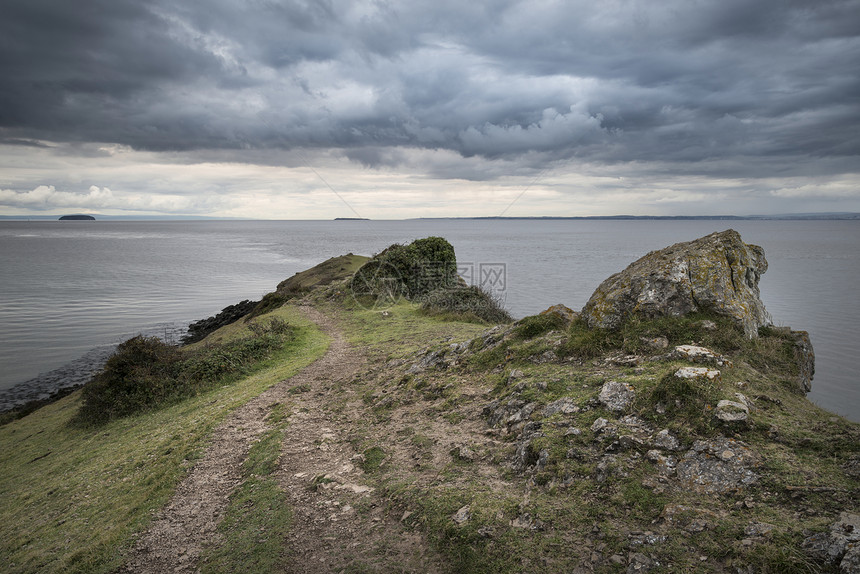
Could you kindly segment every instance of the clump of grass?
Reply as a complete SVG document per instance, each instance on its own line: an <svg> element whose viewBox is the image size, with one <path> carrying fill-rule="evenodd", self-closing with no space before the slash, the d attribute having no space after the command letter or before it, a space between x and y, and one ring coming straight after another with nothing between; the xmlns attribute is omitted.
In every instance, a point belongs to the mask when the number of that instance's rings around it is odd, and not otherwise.
<svg viewBox="0 0 860 574"><path fill-rule="evenodd" d="M510 323L513 319L499 300L490 293L477 286L446 288L434 290L424 297L420 309L425 315L434 316L445 319L494 324Z"/></svg>
<svg viewBox="0 0 860 574"><path fill-rule="evenodd" d="M564 328L565 324L565 319L561 316L555 313L546 313L526 317L518 321L515 328L515 333L522 338L533 338L553 330L559 330Z"/></svg>
<svg viewBox="0 0 860 574"><path fill-rule="evenodd" d="M718 384L703 377L692 379L676 377L674 369L661 377L652 388L638 397L637 405L641 414L646 418L663 423L670 423L681 430L685 427L691 429L694 434L709 435L714 424L713 409L721 398L721 393ZM662 414L654 414L658 405L663 407Z"/></svg>
<svg viewBox="0 0 860 574"><path fill-rule="evenodd" d="M73 422L81 426L101 425L111 420L144 411L157 409L194 395L239 376L248 374L273 352L282 348L293 336L293 328L282 320L274 319L266 324L255 323L250 326L251 335L222 344L185 352L154 337L137 336L121 343L105 365L82 390L82 404Z"/></svg>
<svg viewBox="0 0 860 574"><path fill-rule="evenodd" d="M623 343L623 336L619 332L603 329L590 329L583 320L579 319L573 322L568 333L569 337L567 342L562 346L561 351L564 355L587 359L597 357L612 349L620 349Z"/></svg>
<svg viewBox="0 0 860 574"><path fill-rule="evenodd" d="M386 456L385 450L378 446L374 446L367 449L363 452L363 459L361 463L361 466L364 471L369 474L373 473L379 470Z"/></svg>

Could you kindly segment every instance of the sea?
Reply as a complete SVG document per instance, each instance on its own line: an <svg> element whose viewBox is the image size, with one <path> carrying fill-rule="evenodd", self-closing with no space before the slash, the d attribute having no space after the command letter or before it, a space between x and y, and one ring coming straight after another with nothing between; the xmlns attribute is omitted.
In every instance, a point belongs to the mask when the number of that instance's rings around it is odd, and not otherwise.
<svg viewBox="0 0 860 574"><path fill-rule="evenodd" d="M860 351L860 221L726 220L544 220L421 219L397 221L0 221L0 410L86 381L120 342L139 333L177 342L190 322L216 314L224 307L246 299L259 299L284 279L334 256L350 253L372 255L391 245L429 236L443 236L455 246L460 274L469 282L490 288L516 318L534 314L559 302L578 311L602 280L652 250L730 228L739 231L745 242L763 246L770 266L760 283L761 296L776 325L809 331L816 355L816 371L810 400L832 412L860 422L860 380L855 359Z"/></svg>

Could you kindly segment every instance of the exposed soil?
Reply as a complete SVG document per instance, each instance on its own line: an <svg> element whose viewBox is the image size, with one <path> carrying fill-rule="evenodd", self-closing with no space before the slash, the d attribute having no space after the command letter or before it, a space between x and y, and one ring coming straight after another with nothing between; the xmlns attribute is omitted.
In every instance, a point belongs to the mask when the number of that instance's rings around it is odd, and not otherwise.
<svg viewBox="0 0 860 574"><path fill-rule="evenodd" d="M274 386L233 413L214 433L209 447L178 488L174 496L135 545L122 571L139 573L196 572L202 551L221 542L217 527L225 513L231 493L241 482L241 465L251 446L267 429L265 418L274 402L291 406L278 478L293 510L293 527L285 545L288 572L336 572L350 566L370 571L443 572L442 562L420 534L408 530L387 511L372 489L363 483L359 459L347 436L350 421L362 416L356 409L331 409L331 391L349 382L366 361L361 352L349 346L332 320L310 306L301 308L332 340L326 355L294 376ZM289 392L297 387L307 389L299 394Z"/></svg>

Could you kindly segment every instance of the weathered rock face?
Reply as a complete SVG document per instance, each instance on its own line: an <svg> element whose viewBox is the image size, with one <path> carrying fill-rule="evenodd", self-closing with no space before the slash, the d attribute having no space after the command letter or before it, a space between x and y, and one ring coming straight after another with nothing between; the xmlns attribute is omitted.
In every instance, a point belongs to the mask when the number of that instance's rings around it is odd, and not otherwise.
<svg viewBox="0 0 860 574"><path fill-rule="evenodd" d="M581 312L588 326L615 329L631 317L654 318L662 316L681 316L698 311L710 311L733 318L741 325L748 336L755 337L759 327L771 324L771 318L760 299L758 284L760 277L767 269L767 262L761 247L744 244L739 234L732 229L689 242L677 244L648 254L630 265L627 269L608 278L599 286Z"/></svg>

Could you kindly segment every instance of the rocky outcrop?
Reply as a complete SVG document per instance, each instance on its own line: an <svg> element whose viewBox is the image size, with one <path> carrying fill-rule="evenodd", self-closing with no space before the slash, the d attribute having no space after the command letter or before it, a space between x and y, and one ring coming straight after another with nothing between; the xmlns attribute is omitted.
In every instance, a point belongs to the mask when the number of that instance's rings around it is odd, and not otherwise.
<svg viewBox="0 0 860 574"><path fill-rule="evenodd" d="M847 512L843 512L837 521L831 524L829 531L817 533L807 537L803 543L803 548L811 557L832 567L839 566L839 573L850 574L860 574L860 515Z"/></svg>
<svg viewBox="0 0 860 574"><path fill-rule="evenodd" d="M749 337L756 336L759 327L771 325L771 318L760 299L758 284L760 277L768 269L763 248L743 243L737 231L727 230L689 242L676 244L661 250L652 252L633 263L623 271L608 278L599 286L582 310L582 316L590 327L616 329L632 317L653 318L664 316L681 316L698 311L707 311L732 318L741 326Z"/></svg>
<svg viewBox="0 0 860 574"><path fill-rule="evenodd" d="M807 393L811 391L812 381L815 370L815 355L808 332L804 331L791 331L790 333L794 341L794 352L797 362L799 370L797 381L797 390L802 393Z"/></svg>

